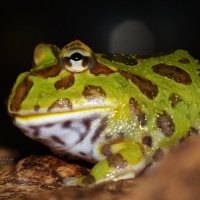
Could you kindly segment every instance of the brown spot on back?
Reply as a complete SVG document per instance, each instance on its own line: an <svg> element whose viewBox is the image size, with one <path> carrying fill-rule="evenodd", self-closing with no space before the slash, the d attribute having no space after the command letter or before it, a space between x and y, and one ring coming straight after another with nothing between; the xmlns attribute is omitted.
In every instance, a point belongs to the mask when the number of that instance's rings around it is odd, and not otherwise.
<svg viewBox="0 0 200 200"><path fill-rule="evenodd" d="M174 107L179 103L183 100L182 99L178 94L174 93L172 93L169 97L170 103L171 101L171 106Z"/></svg>
<svg viewBox="0 0 200 200"><path fill-rule="evenodd" d="M185 137L183 137L179 139L179 142L180 144L185 142L186 138L185 140Z"/></svg>
<svg viewBox="0 0 200 200"><path fill-rule="evenodd" d="M94 143L99 137L102 132L106 127L107 123L107 117L104 117L101 121L99 126L96 130L95 133L91 139L92 143Z"/></svg>
<svg viewBox="0 0 200 200"><path fill-rule="evenodd" d="M191 63L189 62L191 61L187 58L183 58L179 59L179 62L185 64Z"/></svg>
<svg viewBox="0 0 200 200"><path fill-rule="evenodd" d="M121 154L117 153L118 154L112 154L107 157L108 163L110 167L117 168L125 168L128 164L129 163L125 160L123 158Z"/></svg>
<svg viewBox="0 0 200 200"><path fill-rule="evenodd" d="M62 68L58 65L54 65L47 67L43 69L36 70L31 72L30 74L34 76L38 76L45 79L50 77L54 77L58 75L60 73L61 69Z"/></svg>
<svg viewBox="0 0 200 200"><path fill-rule="evenodd" d="M191 127L186 134L187 136L196 135L199 133L198 129L193 127Z"/></svg>
<svg viewBox="0 0 200 200"><path fill-rule="evenodd" d="M35 105L34 108L35 111L38 112L40 108L40 106L39 105Z"/></svg>
<svg viewBox="0 0 200 200"><path fill-rule="evenodd" d="M11 103L10 108L11 111L15 112L19 111L21 104L28 94L33 85L32 79L31 81L29 78L29 76L28 76L26 77L25 77L23 81L19 84L16 90L15 94L12 99Z"/></svg>
<svg viewBox="0 0 200 200"><path fill-rule="evenodd" d="M150 99L154 99L157 96L158 92L158 87L155 85L149 80L136 75L125 71L123 70L119 70L119 73L122 75L126 78L131 80L139 89L142 93Z"/></svg>
<svg viewBox="0 0 200 200"><path fill-rule="evenodd" d="M154 72L162 76L165 76L179 83L181 83L187 85L192 83L192 81L189 74L187 72L180 68L176 66L164 64L165 63L161 63L161 64L154 65L152 68Z"/></svg>
<svg viewBox="0 0 200 200"><path fill-rule="evenodd" d="M61 98L63 99L60 99L56 101L49 107L47 111L50 112L54 109L57 108L68 108L70 111L72 108L72 104L70 100L71 99L65 98Z"/></svg>
<svg viewBox="0 0 200 200"><path fill-rule="evenodd" d="M154 161L158 161L163 158L164 154L164 151L163 150L159 148L159 149L156 150L155 153L152 158L153 158Z"/></svg>
<svg viewBox="0 0 200 200"><path fill-rule="evenodd" d="M54 85L56 89L66 89L70 87L74 84L75 79L73 74L71 72L71 74L57 81L56 81Z"/></svg>
<svg viewBox="0 0 200 200"><path fill-rule="evenodd" d="M147 145L145 146L151 147L152 145L152 137L150 136L144 136L142 139L142 144Z"/></svg>
<svg viewBox="0 0 200 200"><path fill-rule="evenodd" d="M132 97L131 97L129 101L130 111L131 115L136 115L139 123L142 127L143 126L147 124L147 119L145 113L144 113L140 110L138 102Z"/></svg>
<svg viewBox="0 0 200 200"><path fill-rule="evenodd" d="M175 130L175 126L173 121L171 117L164 111L163 114L159 114L158 118L157 119L157 124L158 128L160 128L165 135L166 136L168 137L172 135Z"/></svg>
<svg viewBox="0 0 200 200"><path fill-rule="evenodd" d="M95 86L89 85L90 86L86 86L83 91L82 94L89 100L87 101L100 100L104 100L104 99L106 96L106 94L103 89L99 86Z"/></svg>
<svg viewBox="0 0 200 200"><path fill-rule="evenodd" d="M108 75L115 72L116 71L114 71L108 67L100 63L99 62L96 66L90 69L90 72L96 76L100 75L101 74Z"/></svg>
<svg viewBox="0 0 200 200"><path fill-rule="evenodd" d="M101 57L112 61L117 62L123 63L127 65L134 66L132 65L136 65L138 64L137 59L134 58L129 55L123 54L103 54Z"/></svg>
<svg viewBox="0 0 200 200"><path fill-rule="evenodd" d="M59 137L55 136L51 136L51 137L53 141L62 145L65 145L65 142L60 139Z"/></svg>
<svg viewBox="0 0 200 200"><path fill-rule="evenodd" d="M100 150L102 154L102 155L107 156L111 154L111 148L110 144L105 144L101 146Z"/></svg>
<svg viewBox="0 0 200 200"><path fill-rule="evenodd" d="M83 184L86 185L92 184L96 182L95 181L94 175L93 177L90 173L89 175L85 176L82 181Z"/></svg>

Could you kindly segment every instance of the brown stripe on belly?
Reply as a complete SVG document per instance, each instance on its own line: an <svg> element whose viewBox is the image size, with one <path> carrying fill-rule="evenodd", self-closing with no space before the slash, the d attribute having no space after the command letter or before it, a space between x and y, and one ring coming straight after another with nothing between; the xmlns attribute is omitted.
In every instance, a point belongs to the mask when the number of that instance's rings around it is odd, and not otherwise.
<svg viewBox="0 0 200 200"><path fill-rule="evenodd" d="M106 117L104 117L101 121L99 126L96 130L95 133L91 139L92 144L93 143L98 139L100 135L106 127L108 118Z"/></svg>
<svg viewBox="0 0 200 200"><path fill-rule="evenodd" d="M86 118L80 121L80 123L81 123L85 126L86 130L85 133L82 134L79 139L76 143L77 144L84 140L87 135L88 135L91 130L92 124L95 120L99 118L99 116L97 115L92 115L94 116L90 116L89 118Z"/></svg>

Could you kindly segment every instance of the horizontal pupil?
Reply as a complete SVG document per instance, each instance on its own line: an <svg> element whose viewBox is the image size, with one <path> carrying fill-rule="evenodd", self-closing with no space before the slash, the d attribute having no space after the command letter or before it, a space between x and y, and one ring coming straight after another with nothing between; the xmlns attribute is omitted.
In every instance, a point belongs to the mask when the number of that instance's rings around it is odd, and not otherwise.
<svg viewBox="0 0 200 200"><path fill-rule="evenodd" d="M79 53L75 52L77 53L73 53L70 57L70 59L75 60L73 61L78 61L83 59L83 55Z"/></svg>

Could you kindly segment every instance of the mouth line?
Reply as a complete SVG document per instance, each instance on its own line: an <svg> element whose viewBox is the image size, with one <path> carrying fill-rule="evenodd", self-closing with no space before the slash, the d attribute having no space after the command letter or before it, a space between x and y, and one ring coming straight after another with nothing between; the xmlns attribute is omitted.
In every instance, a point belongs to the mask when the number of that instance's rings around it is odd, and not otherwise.
<svg viewBox="0 0 200 200"><path fill-rule="evenodd" d="M75 115L79 113L82 114L90 112L97 111L97 112L106 110L111 108L111 106L100 106L96 107L89 107L85 108L68 110L51 112L32 113L19 114L15 114L15 118L19 120L24 120L35 119L49 117L61 116L70 115Z"/></svg>

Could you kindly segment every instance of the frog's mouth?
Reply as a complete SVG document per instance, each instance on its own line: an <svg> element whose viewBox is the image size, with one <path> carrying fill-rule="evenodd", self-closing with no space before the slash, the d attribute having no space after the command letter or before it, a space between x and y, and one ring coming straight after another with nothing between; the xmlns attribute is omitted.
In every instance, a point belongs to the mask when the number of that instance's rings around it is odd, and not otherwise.
<svg viewBox="0 0 200 200"><path fill-rule="evenodd" d="M24 134L33 139L43 143L48 146L54 151L60 154L64 154L67 152L69 152L83 158L92 159L99 159L94 156L94 146L100 137L102 133L106 127L110 111L109 107L100 107L95 109L75 110L66 112L58 113L52 113L27 116L16 116L14 121L15 125L21 129L24 133Z"/></svg>

